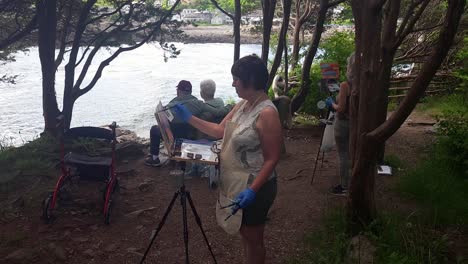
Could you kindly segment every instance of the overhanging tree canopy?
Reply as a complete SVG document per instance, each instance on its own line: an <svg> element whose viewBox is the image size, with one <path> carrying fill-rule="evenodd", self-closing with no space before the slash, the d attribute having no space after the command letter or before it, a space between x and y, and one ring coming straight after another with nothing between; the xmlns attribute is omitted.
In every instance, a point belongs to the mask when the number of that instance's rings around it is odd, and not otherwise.
<svg viewBox="0 0 468 264"><path fill-rule="evenodd" d="M395 133L412 111L446 56L455 36L462 15L465 9L466 0L448 0L444 20L428 56L405 98L392 115L386 120L388 86L386 84L390 78L392 62L396 51L407 36L414 31L416 23L424 14L426 7L433 1L427 0L416 0L407 2L399 0L353 0L351 4L355 21L356 42L356 59L354 67L355 77L352 81L352 91L350 103L351 122L350 127L350 146L353 168L348 203L348 214L353 231L358 231L363 225L367 225L374 219L376 212L374 194L374 179L376 172L376 164L379 148L389 137ZM402 10L401 5L409 3L408 8ZM400 16L404 19L398 23Z"/></svg>
<svg viewBox="0 0 468 264"><path fill-rule="evenodd" d="M176 1L170 9L156 8L151 3L144 1L114 0L111 8L101 9L96 8L97 0L80 1L76 0L63 1L53 0L39 0L37 6L37 10L39 25L39 53L43 78L42 82L43 94L43 109L45 124L45 132L56 134L56 119L59 114L63 114L65 127L69 127L71 122L74 104L77 99L91 90L101 77L104 69L123 52L130 51L159 36L165 31L169 30L176 23L167 19L181 0ZM62 61L65 55L69 56L65 68L63 107L62 112L58 109L55 91L55 71ZM100 62L98 68L92 75L91 81L86 84L85 79L97 53L103 47L116 45L120 45L108 58ZM55 54L56 43L59 47L59 53ZM169 47L170 51L176 52L175 47ZM118 44L126 42L126 46ZM162 28L163 22L167 28Z"/></svg>

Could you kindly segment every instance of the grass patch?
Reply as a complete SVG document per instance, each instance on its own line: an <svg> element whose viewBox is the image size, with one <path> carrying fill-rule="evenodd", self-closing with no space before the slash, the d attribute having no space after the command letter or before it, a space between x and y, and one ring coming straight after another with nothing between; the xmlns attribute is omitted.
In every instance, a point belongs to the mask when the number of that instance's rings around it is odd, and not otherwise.
<svg viewBox="0 0 468 264"><path fill-rule="evenodd" d="M463 104L465 99L460 95L450 95L441 100L431 101L427 102L426 109L435 109L442 114L437 133L437 141L431 148L430 152L425 160L402 176L398 188L400 192L414 199L420 203L425 213L426 219L435 225L464 225L468 224L468 183L468 106Z"/></svg>
<svg viewBox="0 0 468 264"><path fill-rule="evenodd" d="M384 164L388 165L394 169L403 169L406 167L404 163L400 158L399 156L391 154L387 154L389 155L385 155L384 160Z"/></svg>
<svg viewBox="0 0 468 264"><path fill-rule="evenodd" d="M423 103L418 104L416 110L424 112L432 116L436 117L442 114L453 112L465 112L468 110L467 99L463 94L459 93L452 94L443 96L435 96L425 97L422 102Z"/></svg>
<svg viewBox="0 0 468 264"><path fill-rule="evenodd" d="M404 195L417 201L422 205L422 209L428 221L434 225L464 225L468 224L468 194L466 191L468 188L468 181L464 180L457 169L449 164L433 158L423 161L420 165L403 175L397 188Z"/></svg>
<svg viewBox="0 0 468 264"><path fill-rule="evenodd" d="M395 111L398 106L398 104L396 100L389 100L387 108L387 111Z"/></svg>
<svg viewBox="0 0 468 264"><path fill-rule="evenodd" d="M0 165L3 169L0 175L0 182L4 182L8 179L5 178L6 174L21 172L21 174L28 174L35 173L42 174L50 172L51 167L53 167L53 161L59 157L57 156L58 150L58 144L55 139L48 137L41 137L20 147L11 147L5 148L0 151Z"/></svg>
<svg viewBox="0 0 468 264"><path fill-rule="evenodd" d="M347 251L350 241L346 232L346 226L344 208L331 210L325 217L324 226L321 230L306 233L304 239L304 249L298 257L291 258L285 262L289 264L310 263L321 263L325 264L332 263L344 263Z"/></svg>
<svg viewBox="0 0 468 264"><path fill-rule="evenodd" d="M402 263L409 264L416 263L461 263L461 258L452 255L449 251L449 242L448 235L434 229L433 226L427 224L423 216L414 214L407 216L391 213L384 213L377 218L368 228L364 233L376 247L374 258L375 263L389 264Z"/></svg>
<svg viewBox="0 0 468 264"><path fill-rule="evenodd" d="M464 259L451 253L449 249L449 236L438 230L428 223L423 215L413 214L406 216L393 213L382 213L361 235L368 239L374 248L374 252L368 248L363 251L372 254L374 263L384 264L455 263L463 263ZM352 241L346 231L344 208L338 208L330 211L326 216L321 230L307 233L304 239L304 248L300 255L287 260L287 264L332 263L359 263L359 259L351 259ZM358 255L356 251L354 255Z"/></svg>
<svg viewBox="0 0 468 264"><path fill-rule="evenodd" d="M36 192L30 188L45 179L49 180L54 179L58 176L57 166L59 165L60 157L60 145L57 139L48 136L44 136L19 147L6 147L1 149L0 154L0 191L0 201L8 199L12 193L22 192L26 190L29 192ZM85 153L91 155L100 155L104 153L110 153L111 149L108 143L92 139L82 139L80 138L66 144L66 150L79 153Z"/></svg>
<svg viewBox="0 0 468 264"><path fill-rule="evenodd" d="M305 126L315 126L319 124L319 121L315 116L302 113L298 115L293 117L293 124L296 126L304 127Z"/></svg>

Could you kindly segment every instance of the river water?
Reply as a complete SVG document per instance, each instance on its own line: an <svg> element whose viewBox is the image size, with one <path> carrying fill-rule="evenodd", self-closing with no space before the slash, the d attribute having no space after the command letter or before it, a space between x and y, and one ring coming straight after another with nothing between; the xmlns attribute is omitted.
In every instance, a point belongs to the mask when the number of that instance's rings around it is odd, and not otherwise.
<svg viewBox="0 0 468 264"><path fill-rule="evenodd" d="M72 126L98 126L109 124L114 121L123 128L132 130L142 137L149 137L149 129L155 122L153 113L157 103L160 99L164 104L171 100L176 94L176 85L180 79L191 80L194 95L201 99L199 95L199 84L202 79L212 78L217 84L216 96L228 100L239 100L232 85L230 70L233 59L233 44L189 44L175 43L182 53L177 57L164 62L163 51L158 44L151 43L129 52L123 53L117 58L105 69L101 78L92 90L78 99L75 104L72 122ZM0 66L0 77L4 74L14 74L18 75L16 84L0 83L0 143L7 144L20 145L37 137L43 131L41 76L41 71L37 48L32 48L27 52L20 52L16 54L16 61ZM65 61L58 70L56 81L56 89L59 106L61 110L64 78ZM110 55L110 50L104 50L97 54L87 76L89 81L101 61ZM254 53L260 54L262 46L255 44L241 45L241 56Z"/></svg>

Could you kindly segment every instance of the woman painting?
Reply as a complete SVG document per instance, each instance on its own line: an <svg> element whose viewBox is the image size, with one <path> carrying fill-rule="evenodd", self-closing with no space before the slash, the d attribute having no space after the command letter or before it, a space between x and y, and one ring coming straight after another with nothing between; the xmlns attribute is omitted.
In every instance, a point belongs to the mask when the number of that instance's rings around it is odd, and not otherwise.
<svg viewBox="0 0 468 264"><path fill-rule="evenodd" d="M178 116L202 132L216 138L223 138L223 144L220 156L220 180L216 214L218 223L225 231L231 234L240 233L246 261L249 264L260 264L265 262L264 230L268 212L275 198L277 189L277 177L275 168L279 160L282 141L281 128L278 114L276 109L266 94L268 75L267 68L259 57L255 55L249 55L235 62L231 69L233 80L232 84L241 100L225 118L220 124L211 123L195 117L182 105L176 105L175 112Z"/></svg>
<svg viewBox="0 0 468 264"><path fill-rule="evenodd" d="M347 69L346 73L347 81L340 83L340 89L337 98L336 104L331 97L327 98L326 103L330 110L336 111L336 114L334 126L334 130L335 140L339 156L340 164L340 177L341 183L333 188L332 187L331 193L337 195L346 195L349 184L349 169L350 171L349 157L349 104L351 92L351 85L353 78L354 52L347 58Z"/></svg>

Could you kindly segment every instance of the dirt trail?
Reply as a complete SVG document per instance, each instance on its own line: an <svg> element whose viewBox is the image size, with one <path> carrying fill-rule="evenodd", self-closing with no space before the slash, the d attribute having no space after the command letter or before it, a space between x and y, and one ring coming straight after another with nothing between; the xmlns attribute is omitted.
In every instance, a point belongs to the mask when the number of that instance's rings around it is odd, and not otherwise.
<svg viewBox="0 0 468 264"><path fill-rule="evenodd" d="M116 195L117 199L110 226L104 226L101 211L100 184L88 183L79 184L74 192L72 204L63 206L57 213L57 220L51 226L43 225L40 219L39 200L32 210L25 210L12 220L4 223L0 227L0 234L3 241L0 245L0 259L4 263L138 263L152 235L176 189L174 181L169 177L169 167L155 168L144 166L143 157L118 166L121 189ZM337 180L338 165L336 152L332 152L325 155L323 166L318 172L313 185L309 184L320 136L320 128L294 129L286 132L287 154L281 161L278 167L279 176L277 197L269 216L266 228L267 263L284 263L284 260L299 253L301 248L302 238L305 231L317 229L324 211L339 203L344 203L345 198L328 195L328 190ZM194 178L186 181L208 237L219 263L242 263L242 254L239 237L226 235L223 230L217 226L214 212L215 192L208 189L207 178ZM184 263L181 206L177 201L175 206L151 250L146 263ZM427 143L423 135L426 128L404 126L389 142L387 151L400 153L402 145L413 154L418 152L406 141L412 141L415 147ZM189 210L189 238L191 263L212 263L207 249L191 212ZM387 191L387 179L377 179L378 192L383 189Z"/></svg>

